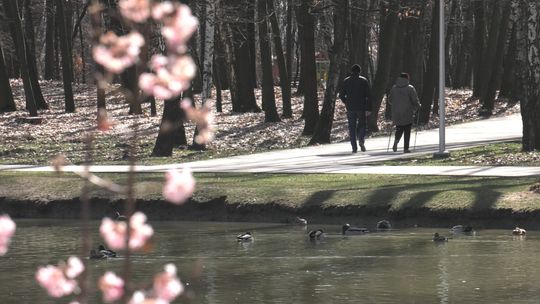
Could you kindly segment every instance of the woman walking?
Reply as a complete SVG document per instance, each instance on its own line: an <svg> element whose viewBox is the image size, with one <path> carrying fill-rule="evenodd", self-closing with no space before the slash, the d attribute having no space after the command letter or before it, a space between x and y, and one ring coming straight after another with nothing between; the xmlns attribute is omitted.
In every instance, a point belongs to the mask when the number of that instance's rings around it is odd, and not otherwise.
<svg viewBox="0 0 540 304"><path fill-rule="evenodd" d="M416 90L409 82L409 75L406 73L401 73L397 79L388 96L388 101L391 105L392 109L392 120L396 128L395 139L392 151L397 152L397 146L403 134L404 134L404 153L410 153L409 146L411 129L412 127L414 114L420 107L420 105Z"/></svg>

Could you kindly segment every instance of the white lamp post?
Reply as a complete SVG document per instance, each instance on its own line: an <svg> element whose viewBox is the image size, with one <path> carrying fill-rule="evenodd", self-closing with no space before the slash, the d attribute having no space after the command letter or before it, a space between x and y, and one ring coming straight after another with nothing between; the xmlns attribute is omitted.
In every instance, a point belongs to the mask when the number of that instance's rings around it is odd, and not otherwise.
<svg viewBox="0 0 540 304"><path fill-rule="evenodd" d="M439 10L439 117L440 121L439 132L439 151L434 154L434 157L441 158L447 157L451 154L445 149L445 25L445 0L439 0L440 7Z"/></svg>

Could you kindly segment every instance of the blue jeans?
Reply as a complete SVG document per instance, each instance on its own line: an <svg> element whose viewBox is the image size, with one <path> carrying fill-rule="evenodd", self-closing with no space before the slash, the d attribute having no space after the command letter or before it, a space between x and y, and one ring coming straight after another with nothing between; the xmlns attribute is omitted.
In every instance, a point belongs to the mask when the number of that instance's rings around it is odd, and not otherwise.
<svg viewBox="0 0 540 304"><path fill-rule="evenodd" d="M349 135L352 148L353 151L357 151L358 148L357 141L362 144L364 144L364 142L366 131L366 125L367 121L366 116L364 111L348 111L347 114Z"/></svg>

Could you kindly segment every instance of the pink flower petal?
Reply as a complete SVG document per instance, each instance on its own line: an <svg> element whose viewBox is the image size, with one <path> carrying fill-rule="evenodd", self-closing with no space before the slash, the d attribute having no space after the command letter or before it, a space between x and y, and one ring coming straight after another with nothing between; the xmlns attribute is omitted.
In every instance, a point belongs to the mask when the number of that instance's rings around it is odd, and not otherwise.
<svg viewBox="0 0 540 304"><path fill-rule="evenodd" d="M172 301L184 291L184 287L177 276L176 271L176 267L172 264L166 264L164 272L157 274L154 280L153 288L157 298L164 300L168 302Z"/></svg>
<svg viewBox="0 0 540 304"><path fill-rule="evenodd" d="M6 254L8 250L9 242L10 244L11 238L15 232L16 226L15 222L8 216L10 215L1 215L0 218L0 256Z"/></svg>
<svg viewBox="0 0 540 304"><path fill-rule="evenodd" d="M189 168L184 168L181 172L174 170L170 170L166 172L166 180L165 184L163 188L163 195L166 200L171 202L175 204L182 204L189 198L193 195L195 188L196 183L193 177Z"/></svg>
<svg viewBox="0 0 540 304"><path fill-rule="evenodd" d="M118 300L123 296L124 292L124 280L112 272L108 271L100 278L99 283L99 287L103 294L103 300L108 303Z"/></svg>

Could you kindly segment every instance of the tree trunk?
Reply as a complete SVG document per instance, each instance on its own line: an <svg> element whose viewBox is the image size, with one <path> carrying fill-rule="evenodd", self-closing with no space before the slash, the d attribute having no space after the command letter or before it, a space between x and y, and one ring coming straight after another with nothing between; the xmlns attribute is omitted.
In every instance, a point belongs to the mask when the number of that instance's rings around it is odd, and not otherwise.
<svg viewBox="0 0 540 304"><path fill-rule="evenodd" d="M27 54L23 31L17 1L7 0L3 0L4 9L6 16L14 16L10 20L11 31L14 37L12 37L16 47L17 54L19 55L18 59L22 76L26 100L26 107L29 112L30 117L38 117L34 88L31 81Z"/></svg>
<svg viewBox="0 0 540 304"><path fill-rule="evenodd" d="M302 0L301 4L297 11L297 20L300 28L302 26L301 55L301 59L303 78L303 84L304 106L303 116L305 120L305 123L302 135L313 135L317 121L319 117L319 113L317 85L317 77L315 51L315 20L309 9L313 7L313 0Z"/></svg>
<svg viewBox="0 0 540 304"><path fill-rule="evenodd" d="M202 88L201 97L202 107L206 102L209 97L210 98L212 90L214 53L214 40L215 28L216 4L215 0L206 0L205 3L204 33L202 67ZM192 149L201 151L206 150L206 145L195 142L195 139L200 131L196 128L193 138Z"/></svg>
<svg viewBox="0 0 540 304"><path fill-rule="evenodd" d="M405 18L405 32L406 38L404 42L404 48L402 62L403 60L403 72L409 72L411 83L416 89L419 95L421 93L422 87L424 64L424 50L427 42L425 38L426 27L424 26L424 22L427 17L426 11L428 11L425 5L421 4L415 9L419 10L419 14L411 17Z"/></svg>
<svg viewBox="0 0 540 304"><path fill-rule="evenodd" d="M55 19L54 24L55 22L54 31L54 43L53 41L54 47L54 75L53 79L58 80L60 79L60 48L59 43L60 45L59 30L59 22L58 18L55 17Z"/></svg>
<svg viewBox="0 0 540 304"><path fill-rule="evenodd" d="M517 55L516 26L514 25L510 35L510 39L508 44L508 48L507 52L503 61L503 73L500 92L499 93L499 98L507 98L514 102L518 100L518 96L516 88L516 75Z"/></svg>
<svg viewBox="0 0 540 304"><path fill-rule="evenodd" d="M483 104L486 100L487 89L489 82L492 78L493 69L494 69L493 65L495 62L496 51L501 26L502 14L501 0L497 0L493 4L493 13L491 17L491 21L487 41L482 58L482 66L480 70L482 77L480 81L480 90L478 95L482 104L482 108L479 115L489 116L491 112L489 109L490 105L485 105Z"/></svg>
<svg viewBox="0 0 540 304"><path fill-rule="evenodd" d="M473 61L475 64L473 70L473 76L474 74L473 83L473 97L480 97L481 92L482 80L483 75L481 71L483 59L485 38L486 32L485 26L484 7L484 0L472 2L474 15L474 32Z"/></svg>
<svg viewBox="0 0 540 304"><path fill-rule="evenodd" d="M215 72L216 78L219 78L222 91L223 90L230 89L230 81L229 77L231 76L230 70L231 66L229 62L228 46L227 37L224 37L225 32L223 28L223 22L218 22L215 26L215 49L214 60ZM221 16L221 8L219 8L218 13L219 14L216 19L217 21Z"/></svg>
<svg viewBox="0 0 540 304"><path fill-rule="evenodd" d="M231 26L227 24L223 24L223 27L219 29L222 30L223 34L218 36L223 40L224 59L224 63L223 67L227 73L227 77L229 81L229 89L232 107L232 112L238 112L242 107L241 102L238 98L237 93L238 89L237 80L238 77L235 71L236 61L234 51L234 42L232 37L232 33Z"/></svg>
<svg viewBox="0 0 540 304"><path fill-rule="evenodd" d="M82 31L82 27L81 25L83 20L86 15L88 8L93 0L86 0L86 2L83 7L81 11L79 13L78 6L79 2L77 2L77 20L71 34L71 41L74 41L78 33L82 38Z"/></svg>
<svg viewBox="0 0 540 304"><path fill-rule="evenodd" d="M23 3L24 7L24 30L26 49L26 53L30 79L32 84L36 105L38 109L48 109L48 106L43 97L39 83L39 79L36 61L35 42L33 22L29 0L25 0Z"/></svg>
<svg viewBox="0 0 540 304"><path fill-rule="evenodd" d="M16 111L16 107L13 96L12 90L10 84L4 59L3 50L0 44L0 113L7 112Z"/></svg>
<svg viewBox="0 0 540 304"><path fill-rule="evenodd" d="M246 22L250 15L249 8L241 1L235 0L232 7L237 8L240 19L231 24L234 54L234 62L233 67L235 76L234 79L235 82L234 87L238 104L233 104L233 111L242 113L249 112L259 112L261 111L257 104L254 92L252 63L249 37L249 28Z"/></svg>
<svg viewBox="0 0 540 304"><path fill-rule="evenodd" d="M258 14L259 20L258 24L259 40L262 74L262 103L265 114L265 122L276 122L280 121L278 111L277 113L274 91L274 84L272 70L272 57L269 33L268 31L267 2L266 0L258 0Z"/></svg>
<svg viewBox="0 0 540 304"><path fill-rule="evenodd" d="M75 106L73 96L72 84L73 80L72 67L71 68L72 61L71 50L68 39L68 36L65 23L66 21L64 14L64 5L63 0L57 0L56 3L57 13L57 17L60 23L59 29L62 57L62 66L63 82L65 101L65 109L66 113L71 113L75 112Z"/></svg>
<svg viewBox="0 0 540 304"><path fill-rule="evenodd" d="M103 67L98 64L99 63L94 62L95 73L96 77L96 88L97 108L97 112L102 109L104 110L106 109L105 88L103 87L99 78L103 75ZM100 12L95 12L90 15L90 20L92 28L91 37L91 41L93 45L99 44L99 39L101 34L102 16ZM99 0L91 0L93 5L96 7L100 5Z"/></svg>
<svg viewBox="0 0 540 304"><path fill-rule="evenodd" d="M490 61L487 62L491 73L485 75L485 79L488 80L484 85L482 95L480 101L482 108L479 115L487 117L491 116L494 108L494 103L496 96L496 92L499 87L501 76L502 76L504 52L507 40L508 26L510 18L510 2L506 0L503 0L498 3L502 15L499 23L494 25L497 29L498 33L495 47L495 53L493 56L489 56Z"/></svg>
<svg viewBox="0 0 540 304"><path fill-rule="evenodd" d="M152 156L165 157L172 156L172 152L175 145L175 136L176 132L181 109L179 107L179 98L164 100L164 107L161 122L157 139L155 145L153 149Z"/></svg>
<svg viewBox="0 0 540 304"><path fill-rule="evenodd" d="M283 112L283 117L288 118L292 118L291 91L291 84L285 58L281 41L281 36L277 16L277 12L275 11L274 0L267 0L268 10L269 17L272 29L275 56L276 56L279 69L280 84L282 96Z"/></svg>
<svg viewBox="0 0 540 304"><path fill-rule="evenodd" d="M377 65L377 70L371 94L372 112L368 119L368 129L374 132L378 131L377 120L378 122L378 113L388 84L390 73L396 35L399 22L398 15L398 2L393 2L390 4L381 6L381 20L384 20L382 29L380 30Z"/></svg>
<svg viewBox="0 0 540 304"><path fill-rule="evenodd" d="M255 21L256 1L248 1L243 4L247 10L246 20L243 22L247 22L246 26L247 28L247 35L246 37L249 48L250 60L244 62L248 63L251 73L251 80L253 84L253 88L258 88L257 67L256 35Z"/></svg>
<svg viewBox="0 0 540 304"><path fill-rule="evenodd" d="M216 112L220 113L223 111L222 106L222 84L221 80L220 75L217 68L217 60L214 58L215 61L213 66L214 70L213 76L215 85L216 93Z"/></svg>
<svg viewBox="0 0 540 304"><path fill-rule="evenodd" d="M36 58L35 34L34 28L32 11L31 6L31 0L23 0L23 11L25 39L27 47L27 49L31 56L29 57L33 64L37 66L35 58Z"/></svg>
<svg viewBox="0 0 540 304"><path fill-rule="evenodd" d="M449 6L451 7L446 29L445 34L445 66L449 68L445 68L445 84L452 84L454 80L451 73L451 66L452 53L450 51L452 44L452 40L455 33L457 25L456 26L457 10L459 4L457 0L451 0Z"/></svg>
<svg viewBox="0 0 540 304"><path fill-rule="evenodd" d="M355 2L355 5L350 8L349 28L352 29L348 31L349 59L349 65L356 64L360 65L364 74L368 73L369 65L369 31L368 12L367 14L368 6L367 1Z"/></svg>
<svg viewBox="0 0 540 304"><path fill-rule="evenodd" d="M288 76L289 82L292 78L292 71L293 49L293 0L287 0L286 27L286 69Z"/></svg>
<svg viewBox="0 0 540 304"><path fill-rule="evenodd" d="M540 32L540 1L536 0L526 2L522 1L514 2L514 5L519 5L521 15L517 19L518 28L517 30L519 73L518 73L521 96L521 111L523 122L523 136L522 145L523 151L540 151L540 88L538 85L540 82L540 54L538 50L540 49L540 37L538 33Z"/></svg>
<svg viewBox="0 0 540 304"><path fill-rule="evenodd" d="M85 83L86 83L86 71L85 48L85 44L82 26L81 27L79 23L78 29L79 33L80 50L81 67L80 73L81 77L80 82ZM87 7L84 7L81 16L84 16L84 13L87 9ZM79 15L79 6L77 2L77 15ZM74 41L76 35L72 35L72 37L71 41ZM91 1L87 1L88 5ZM77 30L77 26L74 30L75 31ZM78 79L75 80L79 81Z"/></svg>
<svg viewBox="0 0 540 304"><path fill-rule="evenodd" d="M330 143L330 138L334 117L336 97L340 78L340 69L342 65L342 58L344 54L348 20L347 19L349 7L348 6L348 0L336 0L334 4L334 43L330 52L330 63L321 115L316 126L314 134L310 141L309 145L317 144Z"/></svg>
<svg viewBox="0 0 540 304"><path fill-rule="evenodd" d="M432 104L435 97L436 87L438 76L438 54L439 22L438 18L439 6L440 1L435 1L437 5L433 5L429 51L427 66L423 79L424 80L422 88L421 100L421 108L419 114L419 124L425 124L429 122Z"/></svg>
<svg viewBox="0 0 540 304"><path fill-rule="evenodd" d="M294 94L299 95L303 95L303 85L304 79L302 70L301 57L301 51L303 38L302 37L302 28L303 28L297 21L297 29L296 38L297 44L296 42L297 47L295 49L296 67L295 74L293 82L293 86L297 87L296 93ZM298 11L298 7L296 11L297 12Z"/></svg>
<svg viewBox="0 0 540 304"><path fill-rule="evenodd" d="M211 95L212 89L214 53L214 39L215 27L216 5L217 5L215 0L206 0L205 3L206 16L205 21L204 50L203 67L202 71L203 77L203 82L201 96L202 103L204 104Z"/></svg>
<svg viewBox="0 0 540 304"><path fill-rule="evenodd" d="M473 45L472 36L471 25L473 22L473 14L472 5L470 1L466 1L462 3L464 12L463 21L462 38L461 43L459 47L459 53L455 65L455 80L453 84L453 88L456 89L466 87L470 87L471 83L468 81L470 72L470 66L473 64L471 60L472 50L472 43Z"/></svg>

